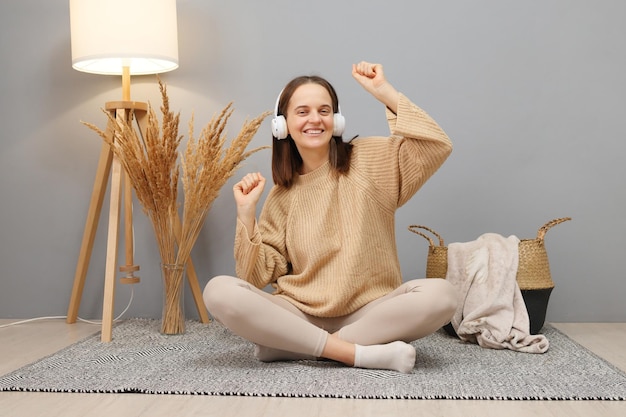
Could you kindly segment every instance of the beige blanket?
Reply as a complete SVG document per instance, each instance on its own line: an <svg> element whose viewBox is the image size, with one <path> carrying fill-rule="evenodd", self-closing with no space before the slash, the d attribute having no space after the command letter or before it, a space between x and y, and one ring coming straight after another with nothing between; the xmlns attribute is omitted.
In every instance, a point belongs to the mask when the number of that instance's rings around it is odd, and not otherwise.
<svg viewBox="0 0 626 417"><path fill-rule="evenodd" d="M518 255L519 239L515 236L504 237L493 233L482 234L476 241L461 243L453 243L448 246L448 270L446 278L457 288L459 295L459 305L452 321L452 325L460 339L468 342L477 343L482 347L496 349L510 349L516 351L531 353L544 353L549 349L549 343L544 335L529 335L530 324L528 313L516 279L518 264Z"/></svg>

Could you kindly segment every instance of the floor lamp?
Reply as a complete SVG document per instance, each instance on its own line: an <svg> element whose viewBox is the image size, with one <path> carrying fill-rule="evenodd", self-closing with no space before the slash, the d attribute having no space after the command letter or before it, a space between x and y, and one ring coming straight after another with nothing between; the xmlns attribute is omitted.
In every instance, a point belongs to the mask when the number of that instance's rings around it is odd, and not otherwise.
<svg viewBox="0 0 626 417"><path fill-rule="evenodd" d="M96 74L122 76L122 101L106 102L105 108L117 122L134 121L143 137L147 121L147 103L130 100L130 75L158 74L178 68L178 53L176 0L70 0L70 9L72 65L75 70ZM67 323L76 323L84 285L107 185L110 178L110 198L106 261L105 266L103 311L101 341L111 342L120 221L123 195L125 254L125 264L119 268L124 275L120 282L132 284L140 282L135 273L140 267L134 263L134 244L132 220L132 188L119 160L107 144L103 142L79 255L67 317ZM201 320L204 324L210 322L204 305L193 263L189 261L187 267L187 276ZM105 131L113 137L113 130L109 125Z"/></svg>

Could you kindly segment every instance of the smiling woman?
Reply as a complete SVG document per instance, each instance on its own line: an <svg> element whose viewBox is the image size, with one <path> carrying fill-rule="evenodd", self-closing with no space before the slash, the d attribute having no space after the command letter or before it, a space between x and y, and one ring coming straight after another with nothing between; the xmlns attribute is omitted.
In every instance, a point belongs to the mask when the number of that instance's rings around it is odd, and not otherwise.
<svg viewBox="0 0 626 417"><path fill-rule="evenodd" d="M204 301L215 318L235 333L255 343L257 360L268 361L323 357L356 367L385 369L408 373L414 368L416 352L409 342L431 334L449 321L456 308L456 297L452 286L446 280L422 279L403 282L393 233L395 210L409 200L450 154L451 144L447 136L431 117L396 90L386 79L381 65L362 62L351 67L354 79L385 107L391 133L389 137L373 137L343 142L344 122L334 88L322 77L302 76L290 81L279 96L273 122L273 150L272 171L275 184L267 197L258 223L256 219L256 207L267 181L260 173L249 173L233 188L237 209L235 252L237 276L218 276L210 280L204 291ZM275 289L274 295L261 290L268 284Z"/></svg>

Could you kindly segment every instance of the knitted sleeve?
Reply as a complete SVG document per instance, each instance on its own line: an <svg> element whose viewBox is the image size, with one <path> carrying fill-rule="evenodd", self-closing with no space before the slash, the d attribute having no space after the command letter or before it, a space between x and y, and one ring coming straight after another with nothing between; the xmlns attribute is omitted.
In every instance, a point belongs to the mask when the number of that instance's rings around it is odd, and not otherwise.
<svg viewBox="0 0 626 417"><path fill-rule="evenodd" d="M406 203L437 170L444 162L452 151L452 144L445 132L426 112L401 95L399 105L398 114L394 115L391 111L387 110L388 120L392 134L406 139L401 142L398 155L398 166L400 174L400 187L398 201L398 207Z"/></svg>
<svg viewBox="0 0 626 417"><path fill-rule="evenodd" d="M286 255L285 242L285 227L287 215L287 208L288 200L283 190L275 186L270 192L265 202L258 223L256 221L251 237L245 226L238 219L237 221L234 250L237 276L249 282L258 288L262 288L274 282L277 277L287 274L289 267L289 262Z"/></svg>
<svg viewBox="0 0 626 417"><path fill-rule="evenodd" d="M371 180L375 185L380 203L393 210L405 204L437 170L447 158L452 150L452 145L447 135L427 113L409 100L404 95L400 94L397 115L387 109L387 118L391 133L389 138L380 137L364 138L355 140L363 143L358 148L358 165L355 169L362 171L363 175Z"/></svg>

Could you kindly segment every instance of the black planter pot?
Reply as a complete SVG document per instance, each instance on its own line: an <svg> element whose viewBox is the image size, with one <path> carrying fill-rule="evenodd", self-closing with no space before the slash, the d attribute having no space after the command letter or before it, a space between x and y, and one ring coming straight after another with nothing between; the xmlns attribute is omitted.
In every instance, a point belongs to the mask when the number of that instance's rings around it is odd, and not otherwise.
<svg viewBox="0 0 626 417"><path fill-rule="evenodd" d="M530 321L530 334L539 334L545 322L546 313L549 300L553 288L547 288L545 289L521 290L521 291L528 313ZM444 326L444 330L451 336L458 337L452 325L450 323Z"/></svg>

